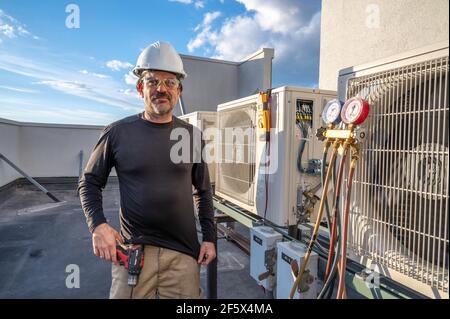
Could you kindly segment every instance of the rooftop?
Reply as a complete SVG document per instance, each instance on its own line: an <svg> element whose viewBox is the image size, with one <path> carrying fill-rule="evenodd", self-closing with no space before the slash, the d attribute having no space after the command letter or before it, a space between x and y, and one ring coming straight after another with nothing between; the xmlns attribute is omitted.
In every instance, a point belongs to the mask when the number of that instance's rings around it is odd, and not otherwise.
<svg viewBox="0 0 450 319"><path fill-rule="evenodd" d="M75 183L42 181L44 186L62 202L57 204L35 187L26 183L4 190L0 202L0 250L2 257L0 261L0 298L108 298L111 281L110 263L93 256L91 239L77 195ZM265 293L249 275L249 257L233 243L219 236L218 243L218 298L255 299L267 298ZM117 182L110 181L104 191L104 211L111 224L118 229L119 190ZM68 273L66 267L72 264L78 265L80 270L80 288L68 289L65 284ZM201 268L201 287L206 290L206 267ZM236 229L243 235L248 237L248 229L241 225L236 225Z"/></svg>

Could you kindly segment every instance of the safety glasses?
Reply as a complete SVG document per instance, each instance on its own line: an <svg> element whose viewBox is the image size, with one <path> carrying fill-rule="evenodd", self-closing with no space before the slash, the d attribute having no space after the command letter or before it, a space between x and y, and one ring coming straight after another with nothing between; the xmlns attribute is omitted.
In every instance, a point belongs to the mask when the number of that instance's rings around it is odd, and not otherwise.
<svg viewBox="0 0 450 319"><path fill-rule="evenodd" d="M160 86L160 85L164 85L166 88L173 89L177 88L180 86L180 82L178 79L174 78L160 79L153 77L144 77L143 80L143 84L147 86L152 88L156 88Z"/></svg>

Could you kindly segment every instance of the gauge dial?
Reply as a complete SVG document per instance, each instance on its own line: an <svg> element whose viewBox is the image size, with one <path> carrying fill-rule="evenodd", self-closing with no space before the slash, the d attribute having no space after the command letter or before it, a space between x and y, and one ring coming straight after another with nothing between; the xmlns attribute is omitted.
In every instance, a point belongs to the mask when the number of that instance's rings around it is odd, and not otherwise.
<svg viewBox="0 0 450 319"><path fill-rule="evenodd" d="M340 101L336 99L333 99L327 103L322 114L323 121L327 124L337 124L341 121L340 117L341 109L342 105Z"/></svg>
<svg viewBox="0 0 450 319"><path fill-rule="evenodd" d="M342 120L345 124L349 124L358 125L364 122L368 115L369 111L369 105L367 101L359 97L353 97L346 102L342 108L341 115Z"/></svg>

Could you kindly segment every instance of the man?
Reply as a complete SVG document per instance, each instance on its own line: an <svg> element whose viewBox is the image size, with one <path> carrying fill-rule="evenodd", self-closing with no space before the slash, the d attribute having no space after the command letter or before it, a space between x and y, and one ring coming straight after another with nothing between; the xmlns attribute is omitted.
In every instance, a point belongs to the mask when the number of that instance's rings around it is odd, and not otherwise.
<svg viewBox="0 0 450 319"><path fill-rule="evenodd" d="M215 257L212 193L207 165L203 160L193 161L193 154L189 154L192 161L180 163L171 158L171 150L178 141L170 138L174 129L182 129L189 133L192 151L194 127L173 116L172 112L182 92L181 80L186 77L181 58L169 43L156 42L145 49L140 55L133 71L138 77L137 89L145 104L144 112L118 121L105 128L88 162L79 185L80 198L92 237L94 255L112 262L112 284L109 298L198 298L200 291L200 265L208 265ZM120 214L121 235L108 224L103 212L101 191L104 187L112 166L116 169L119 181L121 201ZM118 264L116 254L116 241L144 245L144 266L134 288L127 285L128 271ZM193 205L192 186L202 228L203 242L201 246L198 241Z"/></svg>

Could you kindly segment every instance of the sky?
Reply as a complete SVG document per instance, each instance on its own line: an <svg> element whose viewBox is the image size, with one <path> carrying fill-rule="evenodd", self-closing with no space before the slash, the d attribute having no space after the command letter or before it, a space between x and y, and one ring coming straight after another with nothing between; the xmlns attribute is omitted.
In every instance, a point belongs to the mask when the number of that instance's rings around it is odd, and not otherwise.
<svg viewBox="0 0 450 319"><path fill-rule="evenodd" d="M135 79L130 72L140 52L150 44L158 40L170 42L180 54L239 61L244 57L264 47L275 48L275 56L273 63L273 86L291 85L317 88L319 69L320 25L321 0L115 0L38 1L18 0L0 0L0 117L17 121L32 122L104 125L143 110L143 101L135 94Z"/></svg>

